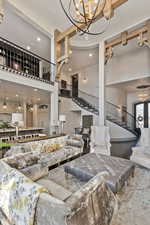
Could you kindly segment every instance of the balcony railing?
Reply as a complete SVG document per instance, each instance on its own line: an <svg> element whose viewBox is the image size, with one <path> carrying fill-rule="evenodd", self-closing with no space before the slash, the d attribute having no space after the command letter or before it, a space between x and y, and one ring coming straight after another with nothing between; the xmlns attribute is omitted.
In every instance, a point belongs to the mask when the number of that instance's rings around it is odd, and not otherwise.
<svg viewBox="0 0 150 225"><path fill-rule="evenodd" d="M55 74L55 64L46 59L43 58L19 46L1 37L0 38L0 69L21 75L22 76L37 80L44 82L49 83L53 85L54 84Z"/></svg>

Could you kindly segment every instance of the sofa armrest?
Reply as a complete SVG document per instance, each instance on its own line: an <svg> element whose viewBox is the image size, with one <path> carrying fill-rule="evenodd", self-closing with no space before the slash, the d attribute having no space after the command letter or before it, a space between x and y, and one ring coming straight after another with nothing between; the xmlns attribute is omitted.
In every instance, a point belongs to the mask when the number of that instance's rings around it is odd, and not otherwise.
<svg viewBox="0 0 150 225"><path fill-rule="evenodd" d="M37 206L34 225L66 225L66 216L70 211L70 210L63 201L59 200L58 199L53 197L50 195L43 193L42 193L38 201Z"/></svg>
<svg viewBox="0 0 150 225"><path fill-rule="evenodd" d="M116 211L118 204L117 200L115 196L106 184L104 178L100 172L98 175L97 175L87 183L79 190L75 193L70 196L66 201L66 203L71 209L71 213L67 218L67 224L70 225L74 224L83 225L83 224L90 225L97 225L95 224L104 225L109 225L112 219L116 213Z"/></svg>

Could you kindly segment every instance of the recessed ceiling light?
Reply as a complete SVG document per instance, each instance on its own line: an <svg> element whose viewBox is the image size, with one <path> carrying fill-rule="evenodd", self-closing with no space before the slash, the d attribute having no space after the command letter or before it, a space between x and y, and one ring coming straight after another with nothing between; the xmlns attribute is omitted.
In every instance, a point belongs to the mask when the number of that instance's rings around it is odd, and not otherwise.
<svg viewBox="0 0 150 225"><path fill-rule="evenodd" d="M39 90L35 89L33 90L36 92Z"/></svg>
<svg viewBox="0 0 150 225"><path fill-rule="evenodd" d="M68 71L71 72L72 70L72 68L69 68Z"/></svg>
<svg viewBox="0 0 150 225"><path fill-rule="evenodd" d="M32 48L29 46L27 46L27 50L30 50Z"/></svg>
<svg viewBox="0 0 150 225"><path fill-rule="evenodd" d="M37 37L37 42L40 42L41 40L41 38L39 37Z"/></svg>
<svg viewBox="0 0 150 225"><path fill-rule="evenodd" d="M18 97L18 94L16 94L16 97Z"/></svg>
<svg viewBox="0 0 150 225"><path fill-rule="evenodd" d="M92 57L94 55L91 53L89 53L89 57Z"/></svg>

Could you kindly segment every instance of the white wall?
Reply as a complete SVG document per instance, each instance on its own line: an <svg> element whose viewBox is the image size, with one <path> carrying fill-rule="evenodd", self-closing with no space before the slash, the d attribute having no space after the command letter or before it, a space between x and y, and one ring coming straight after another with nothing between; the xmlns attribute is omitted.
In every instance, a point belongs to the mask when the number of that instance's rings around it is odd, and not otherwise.
<svg viewBox="0 0 150 225"><path fill-rule="evenodd" d="M86 68L87 69L83 69L79 71L78 70L79 78L79 89L82 91L94 96L98 97L98 93L99 89L98 91L99 83L99 71L98 64L96 64L91 66ZM83 82L83 78L85 77L87 78L87 82L85 83Z"/></svg>
<svg viewBox="0 0 150 225"><path fill-rule="evenodd" d="M62 80L66 80L68 84L72 85L72 78L71 80L72 75L77 74L79 75L79 90L80 90L94 96L98 97L98 93L99 79L99 71L98 64L94 64L96 65L92 65L80 70L74 71L69 74L70 73L63 73L61 78ZM87 78L87 82L85 83L83 82L83 78L85 77Z"/></svg>
<svg viewBox="0 0 150 225"><path fill-rule="evenodd" d="M38 55L47 59L50 60L50 58L51 46L50 48L51 42L50 37L49 37L39 30L37 25L35 26L31 25L31 21L29 22L28 22L22 18L23 14L17 15L17 14L13 8L9 6L9 5L6 0L4 6L4 20L0 26L0 36L22 47L26 49L27 45L31 47L31 51ZM38 37L42 38L41 39L41 42L37 42L36 38ZM39 22L38 20L37 23Z"/></svg>
<svg viewBox="0 0 150 225"><path fill-rule="evenodd" d="M45 110L42 110L38 109L38 127L43 128L44 128L46 133L49 134L49 126L50 122L49 124L50 116L50 112L49 108Z"/></svg>
<svg viewBox="0 0 150 225"><path fill-rule="evenodd" d="M112 59L108 62L105 68L106 80L106 85L110 84L122 82L137 79L148 76L150 75L150 49L146 47L137 47L137 41L138 40L134 39L130 41L129 41L127 46L124 46L124 48L121 44L119 47L115 47L113 51L114 51L114 55Z"/></svg>
<svg viewBox="0 0 150 225"><path fill-rule="evenodd" d="M110 129L110 137L113 138L131 138L136 136L134 135L130 132L123 128L109 121L106 121L106 127L107 125Z"/></svg>
<svg viewBox="0 0 150 225"><path fill-rule="evenodd" d="M118 88L110 87L106 87L105 92L106 96L105 94L106 101L107 101L114 104L119 106L122 105L126 105L126 92L123 90Z"/></svg>
<svg viewBox="0 0 150 225"><path fill-rule="evenodd" d="M59 109L59 115L64 114L62 115L66 115L66 122L64 126L64 132L68 134L73 134L75 132L75 128L76 128L80 127L81 115L81 111L71 111L72 107L72 99L62 97L60 98Z"/></svg>

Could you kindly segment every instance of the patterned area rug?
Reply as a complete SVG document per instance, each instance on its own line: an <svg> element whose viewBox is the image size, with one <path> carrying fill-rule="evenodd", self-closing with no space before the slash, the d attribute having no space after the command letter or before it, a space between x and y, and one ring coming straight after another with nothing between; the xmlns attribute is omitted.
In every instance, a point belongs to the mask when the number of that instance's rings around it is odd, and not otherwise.
<svg viewBox="0 0 150 225"><path fill-rule="evenodd" d="M119 196L120 202L119 213L116 223L115 221L115 225L150 225L150 170L149 170L142 168L137 167L135 170L135 176L130 183L130 185L125 188L125 192L120 193Z"/></svg>

